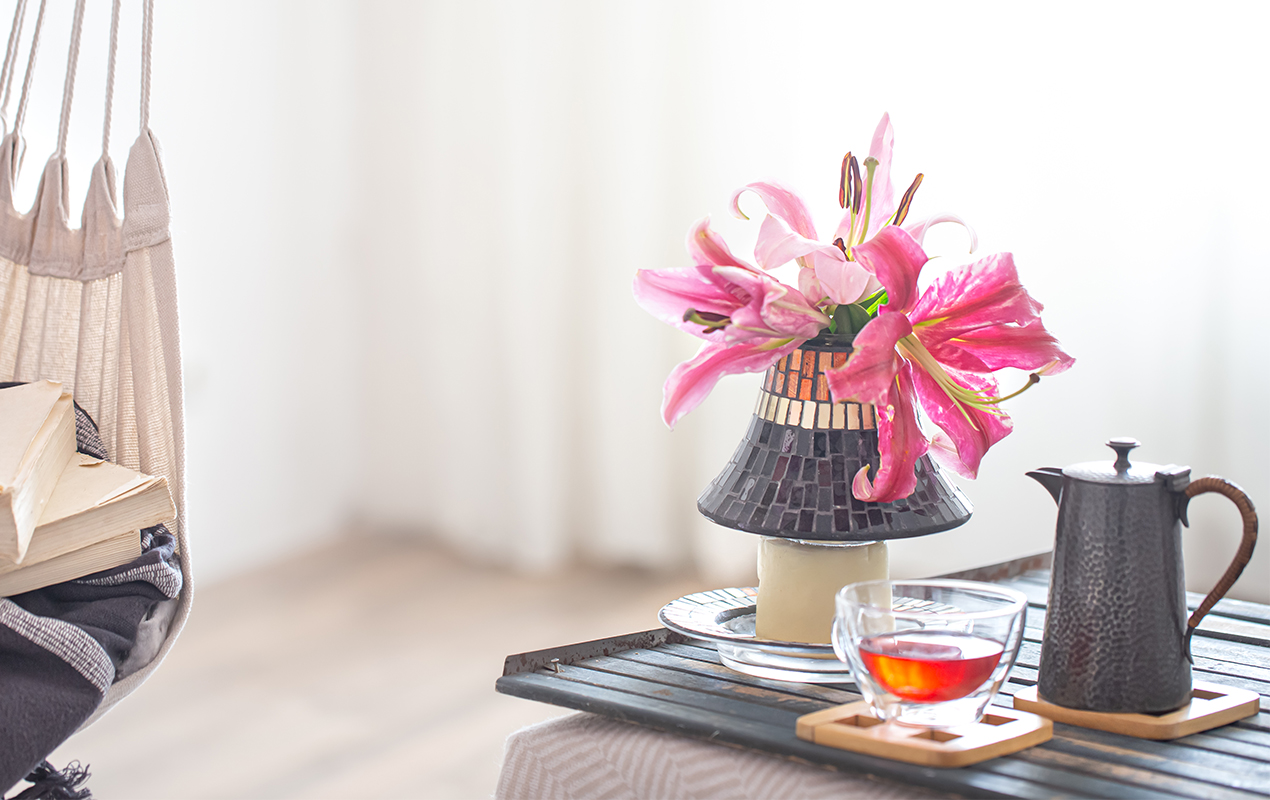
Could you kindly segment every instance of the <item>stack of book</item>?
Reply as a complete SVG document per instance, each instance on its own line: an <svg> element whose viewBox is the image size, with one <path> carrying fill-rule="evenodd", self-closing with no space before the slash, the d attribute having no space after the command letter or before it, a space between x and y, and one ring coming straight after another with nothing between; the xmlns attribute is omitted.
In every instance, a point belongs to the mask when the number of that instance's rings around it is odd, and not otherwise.
<svg viewBox="0 0 1270 800"><path fill-rule="evenodd" d="M39 381L0 390L0 597L6 597L126 564L141 555L141 529L173 520L177 514L165 478L150 476L76 452L75 414L71 396L55 381Z"/></svg>

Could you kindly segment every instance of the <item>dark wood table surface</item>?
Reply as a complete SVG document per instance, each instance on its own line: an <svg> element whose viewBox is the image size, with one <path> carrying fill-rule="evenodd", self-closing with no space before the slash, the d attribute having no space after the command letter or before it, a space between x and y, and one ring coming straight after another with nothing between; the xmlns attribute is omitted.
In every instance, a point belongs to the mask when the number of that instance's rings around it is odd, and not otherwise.
<svg viewBox="0 0 1270 800"><path fill-rule="evenodd" d="M1224 599L1205 619L1192 641L1195 679L1252 690L1263 697L1259 715L1215 730L1170 741L1151 741L1056 723L1052 741L1023 752L958 769L926 768L816 745L795 737L795 720L803 714L860 699L853 683L816 685L764 680L735 672L721 665L714 646L661 629L508 657L496 687L498 692L589 712L687 736L723 743L822 766L967 797L1257 798L1270 796L1270 606ZM1029 599L1025 636L1018 660L995 702L1009 707L1013 693L1036 682L1049 576L1044 568L1013 575L1011 570L963 576L991 580L1021 590ZM1194 608L1203 597L1188 594L1188 605Z"/></svg>

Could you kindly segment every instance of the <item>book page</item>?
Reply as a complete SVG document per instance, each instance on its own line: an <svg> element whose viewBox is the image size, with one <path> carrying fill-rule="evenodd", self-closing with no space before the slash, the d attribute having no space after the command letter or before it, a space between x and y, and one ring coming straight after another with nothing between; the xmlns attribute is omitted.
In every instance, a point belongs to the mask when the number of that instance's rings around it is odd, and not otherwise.
<svg viewBox="0 0 1270 800"><path fill-rule="evenodd" d="M55 404L62 394L62 384L50 381L38 381L32 383L0 390L0 492L12 486L15 482L31 444L47 421Z"/></svg>
<svg viewBox="0 0 1270 800"><path fill-rule="evenodd" d="M38 524L43 525L56 521L109 501L156 479L130 469L77 452L72 457L47 503Z"/></svg>

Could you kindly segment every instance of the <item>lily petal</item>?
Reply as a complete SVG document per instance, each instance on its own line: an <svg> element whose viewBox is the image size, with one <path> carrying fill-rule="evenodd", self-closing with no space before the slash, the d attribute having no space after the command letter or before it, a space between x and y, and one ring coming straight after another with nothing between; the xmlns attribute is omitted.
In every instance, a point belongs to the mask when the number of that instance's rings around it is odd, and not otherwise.
<svg viewBox="0 0 1270 800"><path fill-rule="evenodd" d="M743 219L748 219L740 209L739 198L745 191L752 191L762 199L770 213L783 221L793 230L805 238L815 240L817 237L810 213L801 198L791 190L773 181L748 184L734 193L731 203L733 215Z"/></svg>
<svg viewBox="0 0 1270 800"><path fill-rule="evenodd" d="M672 429L679 419L699 405L723 375L763 371L781 357L787 355L805 341L797 338L775 348L779 340L764 339L732 344L705 343L693 358L680 364L673 370L665 383L663 393L662 416L666 425Z"/></svg>
<svg viewBox="0 0 1270 800"><path fill-rule="evenodd" d="M936 343L982 327L1010 323L1025 325L1037 321L1043 306L1029 295L1018 279L1011 253L996 253L978 261L946 272L935 279L909 311L908 315L925 343Z"/></svg>
<svg viewBox="0 0 1270 800"><path fill-rule="evenodd" d="M756 259L763 270L770 270L797 259L808 269L813 270L819 281L818 285L810 283L800 275L800 289L806 286L812 292L806 297L820 299L826 297L833 303L855 302L872 276L857 263L847 261L843 252L837 247L807 239L790 230L774 216L768 215L762 224L755 248Z"/></svg>
<svg viewBox="0 0 1270 800"><path fill-rule="evenodd" d="M695 263L740 267L754 271L758 271L755 267L739 259L732 254L725 241L709 227L710 217L706 216L694 224L690 230L687 240L687 248Z"/></svg>
<svg viewBox="0 0 1270 800"><path fill-rule="evenodd" d="M966 230L970 237L970 245L969 252L974 253L978 247L977 234L973 228L961 218L954 214L945 213L933 216L917 222L902 226L919 244L924 246L924 238L928 230L935 225L948 222L959 224Z"/></svg>
<svg viewBox="0 0 1270 800"><path fill-rule="evenodd" d="M729 330L769 331L776 334L806 338L812 338L831 321L825 314L815 307L797 290L789 287L764 273L755 273L741 268L727 267L714 267L714 275L730 282L752 299L746 305L735 309L731 315L733 325ZM740 335L736 338L749 338Z"/></svg>
<svg viewBox="0 0 1270 800"><path fill-rule="evenodd" d="M878 160L878 169L874 169L874 191L871 198L874 203L874 210L871 217L883 223L895 209L895 188L890 181L890 160L895 149L895 129L890 122L890 113L885 113L878 122L868 154Z"/></svg>
<svg viewBox="0 0 1270 800"><path fill-rule="evenodd" d="M826 300L827 296L818 278L815 270L811 268L801 268L798 273L798 288L801 294L818 305Z"/></svg>
<svg viewBox="0 0 1270 800"><path fill-rule="evenodd" d="M878 422L879 466L875 479L870 482L867 465L854 475L852 487L854 497L865 502L889 502L909 496L916 488L915 466L918 459L927 452L928 444L919 427L914 406L913 369L905 361L891 382L884 403L874 405Z"/></svg>
<svg viewBox="0 0 1270 800"><path fill-rule="evenodd" d="M957 337L932 346L927 345L929 351L938 361L958 369L984 373L1008 367L1031 371L1040 371L1045 375L1055 375L1067 370L1074 364L1075 359L1064 351L1056 338L1046 330L1039 319L1026 325L994 325L961 334Z"/></svg>
<svg viewBox="0 0 1270 800"><path fill-rule="evenodd" d="M688 333L708 339L720 333L704 334L701 325L683 321L683 315L687 309L728 316L745 301L749 299L730 292L723 280L714 275L710 265L698 265L689 268L658 270L638 270L633 282L633 291L636 302L646 311L658 319Z"/></svg>
<svg viewBox="0 0 1270 800"><path fill-rule="evenodd" d="M895 226L888 226L870 240L851 249L855 260L876 277L887 290L888 302L884 308L889 311L907 312L918 299L917 280L921 270L929 259L918 243L905 231Z"/></svg>
<svg viewBox="0 0 1270 800"><path fill-rule="evenodd" d="M915 369L913 373L917 396L928 419L948 436L938 442L932 453L942 463L964 477L975 479L982 458L989 448L1009 434L1013 428L1012 420L1003 412L991 413L955 403L931 376L921 369ZM989 377L960 372L946 367L945 371L962 386L989 395L996 395L998 389L996 381Z"/></svg>
<svg viewBox="0 0 1270 800"><path fill-rule="evenodd" d="M825 375L834 402L851 401L883 407L887 404L897 374L905 363L896 350L896 343L912 331L908 318L901 314L882 314L867 323L856 335L852 345L853 349L846 363L842 367L827 369Z"/></svg>
<svg viewBox="0 0 1270 800"><path fill-rule="evenodd" d="M845 255L837 247L809 239L791 230L775 216L768 214L761 226L755 248L755 258L759 265L766 271L811 254L819 254L826 258L834 259L845 262Z"/></svg>
<svg viewBox="0 0 1270 800"><path fill-rule="evenodd" d="M810 259L814 267L815 273L824 292L834 304L856 302L865 296L865 291L874 276L857 263L846 260L836 248L831 248L838 254L837 258L820 251L812 254Z"/></svg>
<svg viewBox="0 0 1270 800"><path fill-rule="evenodd" d="M891 166L894 143L894 132L889 117L889 113L884 113L875 131L870 148L870 156L878 160L878 164L874 173L869 231L866 240L880 231L895 209L894 190L891 178Z"/></svg>

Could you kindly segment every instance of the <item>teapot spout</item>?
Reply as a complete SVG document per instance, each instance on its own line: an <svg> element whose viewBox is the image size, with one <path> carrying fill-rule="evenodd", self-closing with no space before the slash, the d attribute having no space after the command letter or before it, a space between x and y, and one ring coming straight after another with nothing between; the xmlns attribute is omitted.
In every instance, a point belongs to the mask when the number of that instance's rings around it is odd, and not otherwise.
<svg viewBox="0 0 1270 800"><path fill-rule="evenodd" d="M1026 475L1033 478L1049 491L1056 503L1060 502L1063 479L1063 473L1062 468L1044 467L1025 473Z"/></svg>

